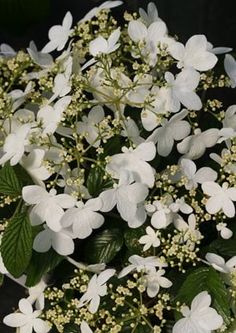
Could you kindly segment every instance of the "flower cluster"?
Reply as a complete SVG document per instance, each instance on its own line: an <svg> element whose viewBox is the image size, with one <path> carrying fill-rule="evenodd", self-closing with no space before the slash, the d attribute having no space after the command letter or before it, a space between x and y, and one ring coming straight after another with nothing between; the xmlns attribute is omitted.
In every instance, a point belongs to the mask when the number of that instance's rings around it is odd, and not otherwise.
<svg viewBox="0 0 236 333"><path fill-rule="evenodd" d="M0 205L4 217L0 225L0 273L15 279L29 289L29 297L19 301L19 311L5 317L4 324L18 328L19 333L75 332L87 333L112 332L194 333L230 332L236 311L236 253L234 227L236 191L236 105L228 105L217 99L217 88L231 89L236 86L236 62L227 47L214 47L204 35L193 35L184 45L169 33L153 2L137 13L124 13L125 25L119 26L110 9L121 6L123 1L108 1L92 10L72 28L73 19L70 12L66 13L61 25L53 26L48 33L49 41L40 51L32 41L26 51L15 52L9 45L2 44L0 48ZM16 210L12 218L6 209L8 205ZM66 267L72 265L78 267L74 272Z"/></svg>

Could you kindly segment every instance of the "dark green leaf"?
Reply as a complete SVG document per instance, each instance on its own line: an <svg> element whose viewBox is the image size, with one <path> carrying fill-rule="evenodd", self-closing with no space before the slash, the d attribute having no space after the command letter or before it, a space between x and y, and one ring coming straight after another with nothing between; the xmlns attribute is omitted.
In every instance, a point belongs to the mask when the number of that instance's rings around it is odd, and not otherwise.
<svg viewBox="0 0 236 333"><path fill-rule="evenodd" d="M64 329L64 333L76 333L80 332L80 329L78 325L74 324L67 324Z"/></svg>
<svg viewBox="0 0 236 333"><path fill-rule="evenodd" d="M0 287L1 287L4 281L4 275L0 273Z"/></svg>
<svg viewBox="0 0 236 333"><path fill-rule="evenodd" d="M140 254L142 253L143 245L142 246L139 242L140 237L146 234L145 231L145 227L141 226L143 227L141 227L134 229L128 229L125 233L124 238L125 236L125 243L130 252L131 253Z"/></svg>
<svg viewBox="0 0 236 333"><path fill-rule="evenodd" d="M41 279L43 275L56 267L63 259L63 257L58 254L53 250L51 248L51 250L45 253L38 253L34 251L29 265L26 272L27 276L26 284L29 288L37 284Z"/></svg>
<svg viewBox="0 0 236 333"><path fill-rule="evenodd" d="M224 319L225 323L228 325L230 322L230 313L229 296L227 290L221 277L213 268L209 267L203 267L196 269L193 273L189 274L185 281L182 285L177 295L177 302L185 303L189 306L194 297L198 294L203 291L208 291L212 298L212 305Z"/></svg>
<svg viewBox="0 0 236 333"><path fill-rule="evenodd" d="M7 195L14 196L20 195L22 186L21 182L19 181L13 168L8 162L0 171L0 193Z"/></svg>
<svg viewBox="0 0 236 333"><path fill-rule="evenodd" d="M104 146L104 152L102 156L106 157L104 156L112 155L120 153L121 149L121 143L120 136L113 136Z"/></svg>
<svg viewBox="0 0 236 333"><path fill-rule="evenodd" d="M28 185L34 184L34 183L31 177L23 167L19 164L18 163L15 167L14 165L14 171L17 177L21 182L23 187Z"/></svg>
<svg viewBox="0 0 236 333"><path fill-rule="evenodd" d="M29 219L27 210L21 210L21 212L19 208L10 221L3 235L2 241L1 250L3 261L8 271L16 278L22 275L28 265L29 264L32 252L32 245L33 241L32 236L32 228Z"/></svg>
<svg viewBox="0 0 236 333"><path fill-rule="evenodd" d="M231 257L236 255L236 240L234 239L230 239L226 240L222 239L217 239L211 243L208 249L208 252L212 252L217 253L222 256L227 256Z"/></svg>
<svg viewBox="0 0 236 333"><path fill-rule="evenodd" d="M92 168L88 176L87 181L87 187L89 192L91 196L98 196L101 192L110 187L112 187L112 183L110 179L104 179L104 177L105 173L104 173L103 169L97 166L97 167Z"/></svg>
<svg viewBox="0 0 236 333"><path fill-rule="evenodd" d="M109 263L116 255L121 249L123 244L123 236L122 232L118 229L107 229L98 234L90 239L90 241L88 242L85 250L87 262L92 264L99 263Z"/></svg>

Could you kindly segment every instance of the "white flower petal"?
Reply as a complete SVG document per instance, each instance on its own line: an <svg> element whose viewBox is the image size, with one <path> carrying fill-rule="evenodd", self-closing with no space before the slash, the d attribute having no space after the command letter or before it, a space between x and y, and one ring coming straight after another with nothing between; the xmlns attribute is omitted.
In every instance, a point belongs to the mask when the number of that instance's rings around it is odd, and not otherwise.
<svg viewBox="0 0 236 333"><path fill-rule="evenodd" d="M134 20L130 22L129 21L128 29L128 33L130 37L134 42L138 42L146 37L147 33L147 29L146 26L140 21Z"/></svg>
<svg viewBox="0 0 236 333"><path fill-rule="evenodd" d="M4 316L3 323L6 325L12 327L21 327L27 324L29 320L27 316L27 315L20 313L12 313L14 314L10 314L5 317Z"/></svg>
<svg viewBox="0 0 236 333"><path fill-rule="evenodd" d="M48 196L48 194L45 189L37 185L31 185L23 187L22 192L22 196L24 201L29 204L31 205L36 204L42 201L42 199L47 198Z"/></svg>
<svg viewBox="0 0 236 333"><path fill-rule="evenodd" d="M36 333L45 333L49 332L51 328L50 327L46 322L39 318L35 318L37 319L34 319L33 323L33 327Z"/></svg>
<svg viewBox="0 0 236 333"><path fill-rule="evenodd" d="M35 251L43 253L48 251L51 247L52 243L52 236L50 230L47 229L41 232L35 237L33 245L33 248Z"/></svg>
<svg viewBox="0 0 236 333"><path fill-rule="evenodd" d="M68 235L62 231L61 232L55 233L53 233L52 242L52 246L57 253L63 256L67 256L73 253L74 251L74 242L72 238Z"/></svg>

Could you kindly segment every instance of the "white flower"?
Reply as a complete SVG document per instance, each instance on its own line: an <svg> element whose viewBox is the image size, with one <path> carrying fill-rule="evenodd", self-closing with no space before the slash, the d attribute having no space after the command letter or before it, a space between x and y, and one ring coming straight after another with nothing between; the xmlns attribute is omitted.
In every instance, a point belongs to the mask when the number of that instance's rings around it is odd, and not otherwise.
<svg viewBox="0 0 236 333"><path fill-rule="evenodd" d="M93 229L99 228L104 222L104 217L96 211L101 210L102 206L102 200L99 198L95 198L87 201L85 204L81 201L77 202L76 205L78 207L68 209L63 216L61 220L61 225L65 228L72 226L73 236L80 239L84 239L88 237L92 233Z"/></svg>
<svg viewBox="0 0 236 333"><path fill-rule="evenodd" d="M125 120L124 121L124 128L121 132L121 135L128 138L131 141L137 146L144 142L146 140L140 136L140 132L138 127L134 120L130 118Z"/></svg>
<svg viewBox="0 0 236 333"><path fill-rule="evenodd" d="M159 155L163 156L167 156L170 154L174 144L175 139L176 140L181 140L187 136L188 136L191 130L190 124L187 121L183 120L189 112L186 110L182 110L182 111L175 115L168 121L166 120L162 122L162 126L158 128L148 137L147 141L151 141L155 143L157 143L157 150Z"/></svg>
<svg viewBox="0 0 236 333"><path fill-rule="evenodd" d="M99 6L92 9L84 16L85 17L78 22L81 23L82 23L86 21L91 20L94 16L98 16L97 15L101 10L105 9L109 9L114 8L123 4L123 1L120 1L116 0L114 1L106 1Z"/></svg>
<svg viewBox="0 0 236 333"><path fill-rule="evenodd" d="M145 207L150 216L151 215L152 215L151 219L151 223L154 228L159 229L164 229L171 223L172 223L174 213L173 215L173 213L168 206L160 201L156 200L151 204L149 204Z"/></svg>
<svg viewBox="0 0 236 333"><path fill-rule="evenodd" d="M165 288L169 288L172 286L172 282L168 279L163 276L165 274L165 270L164 269L160 269L156 270L155 268L152 268L148 270L147 274L144 275L142 279L144 280L144 285L146 286L147 290L147 295L151 298L155 297L158 293L160 289L160 287Z"/></svg>
<svg viewBox="0 0 236 333"><path fill-rule="evenodd" d="M194 134L187 137L181 142L177 144L177 149L179 153L184 154L184 157L190 159L197 159L202 156L205 152L207 147L208 148L212 147L216 144L219 137L219 130L215 128L212 128L202 132L199 128L194 131Z"/></svg>
<svg viewBox="0 0 236 333"><path fill-rule="evenodd" d="M67 96L60 99L55 103L53 107L49 105L47 105L41 108L38 112L37 116L37 120L41 122L42 124L43 130L43 134L53 134L56 130L63 116L63 114L66 109L70 103L71 101L71 96Z"/></svg>
<svg viewBox="0 0 236 333"><path fill-rule="evenodd" d="M160 241L159 237L158 239L159 233L149 226L146 229L146 235L142 236L139 240L139 243L144 245L143 251L147 251L150 247L156 247L160 246Z"/></svg>
<svg viewBox="0 0 236 333"><path fill-rule="evenodd" d="M145 184L149 187L153 187L155 179L154 178L154 169L146 162L153 160L156 154L155 146L153 142L144 142L139 145L136 149L129 149L126 147L122 147L122 153L111 156L110 162L107 164L106 168L107 172L111 173L114 178L120 178L121 173L124 169L133 173L134 180L141 183Z"/></svg>
<svg viewBox="0 0 236 333"><path fill-rule="evenodd" d="M87 142L91 145L95 147L99 147L101 141L99 137L99 123L104 119L105 115L103 108L99 105L94 107L93 107L89 113L88 116L82 116L82 123L81 121L77 122L77 133L84 136Z"/></svg>
<svg viewBox="0 0 236 333"><path fill-rule="evenodd" d="M172 107L171 103L169 106L170 97L169 99L168 92L168 88L167 90L165 86L160 88L156 86L152 87L152 88L150 93L153 99L150 104L151 105L148 105L142 110L141 115L142 124L144 128L148 131L151 131L161 124L162 120L162 115L168 114L167 113Z"/></svg>
<svg viewBox="0 0 236 333"><path fill-rule="evenodd" d="M50 99L49 98L48 105L58 97L63 97L69 93L71 89L71 85L69 81L70 77L70 75L60 73L56 75L54 80L53 93L54 93Z"/></svg>
<svg viewBox="0 0 236 333"><path fill-rule="evenodd" d="M173 333L210 333L214 330L220 328L223 324L223 319L216 311L216 310L210 307L211 301L211 296L206 292L208 291L204 291L195 296L191 304L191 309L187 306L183 307L181 311L184 317L175 324L173 328Z"/></svg>
<svg viewBox="0 0 236 333"><path fill-rule="evenodd" d="M196 89L199 83L200 78L200 74L192 68L184 68L175 78L173 74L169 72L165 72L165 79L168 85L166 89L168 94L167 97L169 101L168 102L170 107L169 112L175 112L179 111L180 107L180 102L187 108L191 110L201 110L202 104L200 97L195 93L195 89Z"/></svg>
<svg viewBox="0 0 236 333"><path fill-rule="evenodd" d="M89 303L88 310L92 313L96 313L98 309L100 302L100 297L104 297L107 293L107 287L106 282L116 273L115 269L108 269L97 275L98 274L93 275L93 276L89 282L87 289L87 290L81 298L80 301L81 302L80 307L84 306L85 304Z"/></svg>
<svg viewBox="0 0 236 333"><path fill-rule="evenodd" d="M82 321L80 327L81 333L93 333L93 332L87 323L88 322Z"/></svg>
<svg viewBox="0 0 236 333"><path fill-rule="evenodd" d="M44 230L38 233L34 240L33 247L34 250L41 253L48 252L51 247L59 254L63 256L71 255L74 251L74 243L71 234L65 230L61 230L57 232L55 232L51 230L46 226L44 226Z"/></svg>
<svg viewBox="0 0 236 333"><path fill-rule="evenodd" d="M45 151L41 149L35 149L31 151L29 155L25 156L26 155L23 156L20 163L23 167L28 173L37 185L44 186L44 184L42 181L47 179L51 176L51 172L43 165L43 163L45 155Z"/></svg>
<svg viewBox="0 0 236 333"><path fill-rule="evenodd" d="M170 205L169 207L172 212L174 213L178 213L179 211L185 214L189 214L192 213L193 210L192 207L185 202L185 198L183 197L180 198L175 200L175 202L171 204Z"/></svg>
<svg viewBox="0 0 236 333"><path fill-rule="evenodd" d="M226 159L229 153L230 155L230 151L228 149L224 148L221 152L221 156L215 153L211 153L210 156L210 158L220 165L222 168L223 166L224 171L228 173L232 173L232 174L236 173L236 163L233 163L231 162L225 165L225 157Z"/></svg>
<svg viewBox="0 0 236 333"><path fill-rule="evenodd" d="M174 225L177 230L184 232L183 240L184 242L188 241L192 242L193 241L195 242L201 239L202 237L202 236L199 230L196 229L196 218L194 214L191 214L188 218L188 222L185 222L182 217L178 216L174 221ZM193 243L189 243L190 247L192 244Z"/></svg>
<svg viewBox="0 0 236 333"><path fill-rule="evenodd" d="M150 2L147 7L147 13L144 9L140 8L139 11L140 16L142 21L148 26L152 24L154 22L162 21L159 16L158 13L158 11L155 4L156 3Z"/></svg>
<svg viewBox="0 0 236 333"><path fill-rule="evenodd" d="M236 87L236 62L233 56L228 54L225 56L224 63L225 70L231 81L231 87L234 88Z"/></svg>
<svg viewBox="0 0 236 333"><path fill-rule="evenodd" d="M187 183L185 183L185 188L189 190L196 188L198 184L202 184L207 181L215 181L217 178L217 173L212 169L208 167L203 167L198 170L195 163L189 159L181 159L180 165L181 171L181 172L187 179Z"/></svg>
<svg viewBox="0 0 236 333"><path fill-rule="evenodd" d="M1 44L0 45L0 55L3 55L5 57L11 57L16 55L16 52L10 45L3 43Z"/></svg>
<svg viewBox="0 0 236 333"><path fill-rule="evenodd" d="M88 67L96 63L98 61L93 57L96 57L102 54L109 54L113 52L119 48L120 44L121 43L117 43L120 37L120 30L119 28L114 31L111 34L107 40L103 37L99 36L95 39L89 43L89 51L93 58L88 61L81 67L81 71L82 71Z"/></svg>
<svg viewBox="0 0 236 333"><path fill-rule="evenodd" d="M51 189L49 193L43 188L37 185L24 186L22 190L22 195L23 199L27 204L31 205L35 205L30 212L30 218L32 225L38 225L46 222L50 229L56 232L60 231L62 227L60 223L61 218L64 214L63 208L70 208L74 206L76 201L74 198L66 194L62 194L56 195L56 190Z"/></svg>
<svg viewBox="0 0 236 333"><path fill-rule="evenodd" d="M235 130L236 130L236 105L230 105L232 106L228 107L224 114L223 125L224 128L231 128Z"/></svg>
<svg viewBox="0 0 236 333"><path fill-rule="evenodd" d="M157 61L158 45L159 42L167 43L168 41L166 24L161 20L153 22L148 28L140 21L134 20L129 22L128 29L128 33L132 41L136 43L143 41L146 43L142 51L143 58L148 60L148 62L151 66L155 65ZM137 57L136 54L133 54L134 57Z"/></svg>
<svg viewBox="0 0 236 333"><path fill-rule="evenodd" d="M32 91L33 85L32 87L32 82L29 82L25 88L25 90L23 91L19 89L16 89L10 92L9 95L12 99L13 103L12 107L12 111L14 111L20 107L25 101L28 96Z"/></svg>
<svg viewBox="0 0 236 333"><path fill-rule="evenodd" d="M83 198L83 199L87 199L91 198L87 188L83 185L82 181L82 179L80 183L76 182L76 181L80 175L80 170L77 168L72 169L74 170L70 170L69 164L68 166L67 164L61 169L60 174L63 178L58 178L57 185L61 187L64 187L64 193L72 195L75 192L80 194Z"/></svg>
<svg viewBox="0 0 236 333"><path fill-rule="evenodd" d="M33 287L29 288L29 295L27 299L31 304L34 304L35 302L35 306L37 310L42 310L44 309L45 301L44 295L44 291L47 286L47 285L43 279L38 283L38 284Z"/></svg>
<svg viewBox="0 0 236 333"><path fill-rule="evenodd" d="M50 40L44 47L41 52L44 53L49 53L53 51L54 50L61 51L64 47L67 42L68 39L71 32L72 20L73 20L72 16L70 12L67 12L63 20L62 25L56 25L50 28L48 35Z"/></svg>
<svg viewBox="0 0 236 333"><path fill-rule="evenodd" d="M133 271L135 270L139 272L142 271L147 272L151 269L158 267L162 268L163 267L167 267L167 264L161 261L158 257L154 256L146 257L144 258L138 255L132 255L129 259L130 265L122 269L118 277L121 278L127 275Z"/></svg>
<svg viewBox="0 0 236 333"><path fill-rule="evenodd" d="M144 223L146 218L146 214L140 210L138 204L141 204L145 199L148 194L148 190L147 186L141 183L133 183L132 175L128 172L126 170L122 170L120 177L119 183L114 189L110 189L103 192L99 196L102 200L103 206L102 204L101 211L103 212L107 212L112 210L116 204L118 212L123 219L128 222L129 227L134 228L138 227ZM144 206L142 210L144 211Z"/></svg>
<svg viewBox="0 0 236 333"><path fill-rule="evenodd" d="M203 35L194 35L187 42L184 48L183 44L177 42L170 45L169 49L170 53L173 57L179 61L177 65L178 68L187 67L191 67L199 71L205 71L209 70L213 68L217 62L217 57L209 50L208 45L207 38Z"/></svg>
<svg viewBox="0 0 236 333"><path fill-rule="evenodd" d="M50 68L53 64L53 57L49 54L38 51L36 46L34 42L32 41L31 41L27 50L32 60L38 65L43 68Z"/></svg>
<svg viewBox="0 0 236 333"><path fill-rule="evenodd" d="M219 231L222 238L224 239L228 239L232 237L233 236L233 232L228 228L227 229L227 224L222 222L220 224L219 222L216 226L217 231Z"/></svg>
<svg viewBox="0 0 236 333"><path fill-rule="evenodd" d="M21 299L19 302L19 308L20 312L10 314L5 317L4 316L3 322L5 325L19 329L19 333L32 333L34 329L35 333L45 333L49 332L51 328L49 326L46 322L39 318L38 318L41 314L42 311L38 310L34 311L33 310L31 303L26 299Z"/></svg>
<svg viewBox="0 0 236 333"><path fill-rule="evenodd" d="M212 267L218 271L223 273L227 273L227 274L235 271L236 269L236 256L234 256L226 262L225 262L224 258L216 254L212 253L207 253L206 256L206 258L208 262Z"/></svg>
<svg viewBox="0 0 236 333"><path fill-rule="evenodd" d="M95 40L91 41L89 45L89 51L92 56L95 57L102 53L107 54L109 54L115 51L120 45L121 44L117 43L120 37L120 30L119 28L114 31L111 34L107 40L103 37L102 36L98 36Z"/></svg>
<svg viewBox="0 0 236 333"><path fill-rule="evenodd" d="M21 159L23 155L25 150L25 146L28 145L28 136L30 132L31 128L31 124L25 124L19 127L13 132L6 137L3 147L3 155L0 159L0 165L4 164L5 163L10 160L10 165L14 166L14 165L18 164Z"/></svg>
<svg viewBox="0 0 236 333"><path fill-rule="evenodd" d="M236 188L234 187L229 188L228 183L225 182L221 187L218 183L212 182L206 182L202 184L203 193L211 197L206 201L206 208L207 212L211 214L215 214L217 213L222 209L223 212L226 216L231 218L235 216L235 207L232 201L236 201Z"/></svg>

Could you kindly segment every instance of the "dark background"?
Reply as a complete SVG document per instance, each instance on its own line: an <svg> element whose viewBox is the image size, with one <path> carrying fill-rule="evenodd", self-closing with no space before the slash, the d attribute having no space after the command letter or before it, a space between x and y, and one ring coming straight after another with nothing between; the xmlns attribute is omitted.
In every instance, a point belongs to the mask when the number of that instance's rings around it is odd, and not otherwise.
<svg viewBox="0 0 236 333"><path fill-rule="evenodd" d="M74 23L83 17L89 9L103 2L94 0L0 0L0 43L7 43L17 50L28 46L31 39L34 40L40 50L48 40L47 36L49 28L55 24L61 24L63 18L66 12L70 10L74 19ZM217 46L227 46L236 49L236 0L194 0L190 1L182 0L153 0L157 5L159 12L159 16L167 23L170 33L178 35L181 41L186 41L191 35L201 33L205 34L210 42ZM1 320L3 316L11 312L13 307L17 307L18 299L24 296L24 290L8 279L6 277L3 288L0 288L0 333L10 333L15 331L1 325ZM126 0L123 6L114 10L115 14L119 17L124 9L136 10L140 7L146 8L148 0ZM230 99L232 98L232 94L230 94Z"/></svg>

